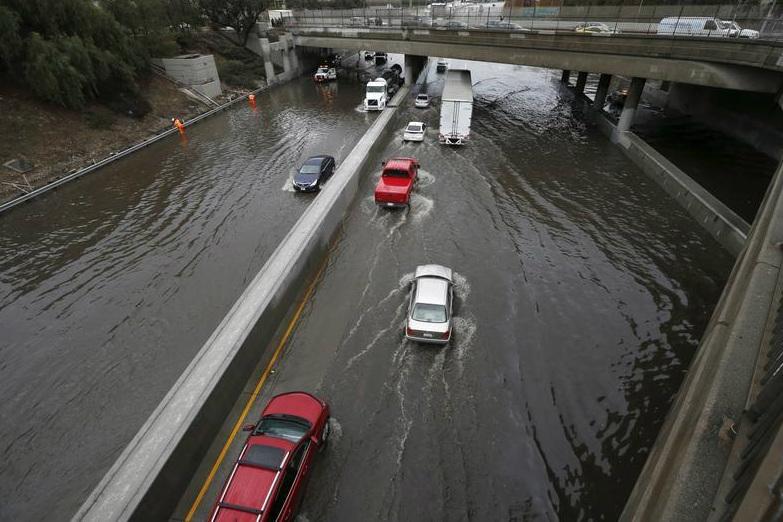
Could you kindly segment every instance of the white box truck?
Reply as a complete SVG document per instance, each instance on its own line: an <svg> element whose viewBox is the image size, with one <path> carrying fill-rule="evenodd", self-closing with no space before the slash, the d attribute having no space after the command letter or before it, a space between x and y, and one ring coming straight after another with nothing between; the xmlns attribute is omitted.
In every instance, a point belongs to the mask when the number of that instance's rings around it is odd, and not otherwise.
<svg viewBox="0 0 783 522"><path fill-rule="evenodd" d="M471 74L469 70L460 70L452 69L448 71L441 99L441 105L439 139L440 144L457 145L462 145L469 139L473 100Z"/></svg>

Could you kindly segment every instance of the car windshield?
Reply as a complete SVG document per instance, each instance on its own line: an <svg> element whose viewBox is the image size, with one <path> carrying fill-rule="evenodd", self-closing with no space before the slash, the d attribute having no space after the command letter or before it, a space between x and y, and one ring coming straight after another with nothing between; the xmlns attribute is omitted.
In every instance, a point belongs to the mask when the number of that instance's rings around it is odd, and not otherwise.
<svg viewBox="0 0 783 522"><path fill-rule="evenodd" d="M328 69L326 68L318 68L317 71L317 73L322 73L324 74L328 72Z"/></svg>
<svg viewBox="0 0 783 522"><path fill-rule="evenodd" d="M367 90L368 93L383 93L386 89L382 86L376 86L368 85Z"/></svg>
<svg viewBox="0 0 783 522"><path fill-rule="evenodd" d="M305 164L300 168L299 173L302 174L318 174L320 171L320 165L310 164Z"/></svg>
<svg viewBox="0 0 783 522"><path fill-rule="evenodd" d="M409 124L407 128L407 132L421 132L422 130L421 125L417 124Z"/></svg>
<svg viewBox="0 0 783 522"><path fill-rule="evenodd" d="M414 307L413 312L411 316L414 320L431 323L441 323L446 322L447 318L446 310L445 306L441 305L422 303L417 303Z"/></svg>
<svg viewBox="0 0 783 522"><path fill-rule="evenodd" d="M310 428L310 424L306 420L296 417L287 415L283 416L272 415L270 416L265 416L259 423L254 431L254 435L258 435L262 434L267 436L280 438L294 442L299 441L302 437L306 435Z"/></svg>
<svg viewBox="0 0 783 522"><path fill-rule="evenodd" d="M419 100L426 100L428 99L428 95L425 94L421 94L417 96L418 101Z"/></svg>
<svg viewBox="0 0 783 522"><path fill-rule="evenodd" d="M389 170L385 170L382 175L384 177L408 177L408 173L406 171L400 170L393 169Z"/></svg>

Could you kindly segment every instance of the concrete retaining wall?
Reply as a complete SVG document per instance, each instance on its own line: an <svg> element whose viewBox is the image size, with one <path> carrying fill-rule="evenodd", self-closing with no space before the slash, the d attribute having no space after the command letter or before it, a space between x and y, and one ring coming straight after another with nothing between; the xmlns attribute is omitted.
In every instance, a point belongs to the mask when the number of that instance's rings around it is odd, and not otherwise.
<svg viewBox="0 0 783 522"><path fill-rule="evenodd" d="M596 123L600 130L617 142L625 154L640 168L655 181L684 208L725 248L735 256L739 255L745 245L750 225L700 185L634 133L628 131L617 136L615 126L602 114L597 114Z"/></svg>
<svg viewBox="0 0 783 522"><path fill-rule="evenodd" d="M396 111L392 108L383 111L338 169L330 181L296 223L193 360L76 514L74 520L102 521L113 520L163 520L167 519L244 385L290 308L291 304L327 253L328 246L358 190L360 173L388 127ZM407 97L408 88L404 86L394 98L393 105Z"/></svg>
<svg viewBox="0 0 783 522"><path fill-rule="evenodd" d="M216 65L212 55L187 55L174 58L168 58L160 59L159 62L164 69L167 75L179 82L189 86L196 90L202 94L212 98L219 96L222 92Z"/></svg>
<svg viewBox="0 0 783 522"><path fill-rule="evenodd" d="M654 445L620 519L624 521L667 521L720 520L726 507L725 498L738 462L731 469L732 443L739 446L732 451L739 451L747 442L748 422L743 417L756 364L765 349L777 305L775 290L780 279L783 262L780 241L783 234L783 164L780 165L771 183L755 221L745 249L735 265L702 339L689 371ZM731 436L728 428L735 423L739 424L738 437ZM731 520L763 520L759 518L735 518ZM763 486L770 494L773 483Z"/></svg>

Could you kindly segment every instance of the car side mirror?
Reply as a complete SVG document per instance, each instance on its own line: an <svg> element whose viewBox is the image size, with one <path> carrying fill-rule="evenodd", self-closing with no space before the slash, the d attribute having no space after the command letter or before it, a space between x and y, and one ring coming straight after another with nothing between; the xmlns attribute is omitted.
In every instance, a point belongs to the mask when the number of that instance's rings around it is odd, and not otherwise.
<svg viewBox="0 0 783 522"><path fill-rule="evenodd" d="M381 166L385 166L386 165L386 161L382 161L381 164Z"/></svg>
<svg viewBox="0 0 783 522"><path fill-rule="evenodd" d="M256 426L255 424L247 424L242 427L242 431L248 432L254 430Z"/></svg>
<svg viewBox="0 0 783 522"><path fill-rule="evenodd" d="M321 442L317 435L311 435L310 439L313 444L319 445Z"/></svg>

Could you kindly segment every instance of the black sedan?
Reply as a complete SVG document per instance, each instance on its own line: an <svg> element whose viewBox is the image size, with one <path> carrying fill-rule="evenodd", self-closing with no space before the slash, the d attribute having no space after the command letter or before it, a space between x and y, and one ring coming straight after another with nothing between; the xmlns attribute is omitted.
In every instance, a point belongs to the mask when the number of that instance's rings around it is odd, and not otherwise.
<svg viewBox="0 0 783 522"><path fill-rule="evenodd" d="M320 190L321 184L333 174L335 169L335 160L332 156L320 155L308 158L299 169L293 179L293 187L295 191L302 191L307 192Z"/></svg>

